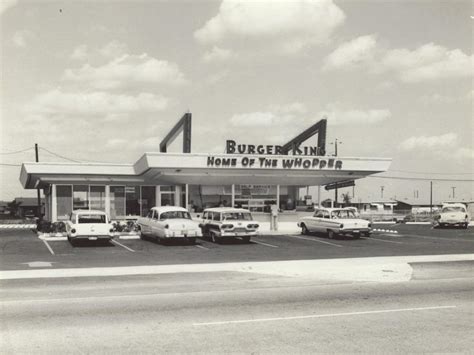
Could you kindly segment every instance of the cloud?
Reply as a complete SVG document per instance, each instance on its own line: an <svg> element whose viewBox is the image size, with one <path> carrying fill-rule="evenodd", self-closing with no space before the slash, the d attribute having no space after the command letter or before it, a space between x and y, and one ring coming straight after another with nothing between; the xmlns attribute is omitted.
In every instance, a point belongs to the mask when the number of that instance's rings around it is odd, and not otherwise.
<svg viewBox="0 0 474 355"><path fill-rule="evenodd" d="M0 15L7 11L10 8L14 6L18 3L18 0L1 0L0 3Z"/></svg>
<svg viewBox="0 0 474 355"><path fill-rule="evenodd" d="M366 110L360 109L344 109L335 104L329 104L327 109L319 113L317 117L326 116L329 124L335 125L350 124L376 124L384 121L390 118L392 114L389 109L370 109Z"/></svg>
<svg viewBox="0 0 474 355"><path fill-rule="evenodd" d="M453 133L447 133L442 135L436 136L413 136L405 140L399 144L399 149L406 151L420 150L443 149L448 147L451 148L457 145L458 138L457 134Z"/></svg>
<svg viewBox="0 0 474 355"><path fill-rule="evenodd" d="M165 110L169 104L169 99L161 96L148 93L141 93L135 96L127 95L122 94L118 95L105 92L65 92L59 89L54 89L36 96L26 108L26 112L30 118L36 118L40 119L46 116L53 118L57 116L63 118L88 117L104 117L110 120L115 120L128 117L131 114L150 113Z"/></svg>
<svg viewBox="0 0 474 355"><path fill-rule="evenodd" d="M231 59L234 55L231 50L227 49L220 48L216 46L214 46L211 51L206 52L203 56L203 61L207 63L225 61Z"/></svg>
<svg viewBox="0 0 474 355"><path fill-rule="evenodd" d="M221 4L217 15L207 21L205 25L194 33L195 40L203 44L217 44L235 40L254 41L259 42L285 53L296 53L307 47L327 42L334 30L344 22L345 16L342 10L331 0L285 0L275 1L265 0L261 1L245 0L223 0Z"/></svg>
<svg viewBox="0 0 474 355"><path fill-rule="evenodd" d="M474 149L470 148L459 148L454 152L453 156L458 159L474 159Z"/></svg>
<svg viewBox="0 0 474 355"><path fill-rule="evenodd" d="M404 48L387 49L377 45L376 37L372 35L359 37L353 40L343 43L325 58L323 70L352 70L363 68L374 74L389 73L394 73L400 81L410 83L455 78L463 78L472 77L474 70L474 57L466 54L458 49L451 50L433 43L429 43L412 50Z"/></svg>
<svg viewBox="0 0 474 355"><path fill-rule="evenodd" d="M295 119L299 115L306 113L307 110L304 104L297 102L285 104L270 105L266 111L260 111L248 113L235 114L230 118L231 124L235 127L270 127L287 124Z"/></svg>
<svg viewBox="0 0 474 355"><path fill-rule="evenodd" d="M30 40L34 38L34 34L30 31L26 30L22 30L20 31L16 31L13 36L12 39L13 45L17 47L18 48L25 48Z"/></svg>
<svg viewBox="0 0 474 355"><path fill-rule="evenodd" d="M447 95L435 93L431 94L427 94L420 97L420 101L425 104L440 103L444 104L448 104L457 103L465 101L472 101L473 97L474 90L470 90L468 93L461 95Z"/></svg>
<svg viewBox="0 0 474 355"><path fill-rule="evenodd" d="M128 51L128 46L124 43L120 42L117 40L113 40L100 49L99 52L102 55L106 57L114 58L119 57L126 54Z"/></svg>
<svg viewBox="0 0 474 355"><path fill-rule="evenodd" d="M104 90L115 89L125 87L131 84L159 84L180 85L186 83L184 75L180 70L177 64L163 60L156 59L144 53L140 55L133 55L125 54L118 58L114 59L102 66L94 67L88 64L84 64L80 69L66 69L63 76L63 80L75 82L84 83L97 89Z"/></svg>
<svg viewBox="0 0 474 355"><path fill-rule="evenodd" d="M365 36L362 36L341 45L329 55L325 58L325 62L323 68L324 70L339 69L339 68L346 69L352 69L369 63L374 60L374 54L376 47L376 39L375 35L369 35Z"/></svg>
<svg viewBox="0 0 474 355"><path fill-rule="evenodd" d="M73 52L70 57L71 59L76 60L83 60L87 58L89 54L88 51L87 45L83 45L85 44L81 45L80 45L74 48Z"/></svg>

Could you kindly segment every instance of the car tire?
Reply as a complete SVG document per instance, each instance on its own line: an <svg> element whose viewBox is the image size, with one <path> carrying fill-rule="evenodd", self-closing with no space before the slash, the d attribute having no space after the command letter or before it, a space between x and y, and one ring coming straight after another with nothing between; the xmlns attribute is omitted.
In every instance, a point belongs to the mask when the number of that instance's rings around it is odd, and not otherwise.
<svg viewBox="0 0 474 355"><path fill-rule="evenodd" d="M308 235L309 233L309 231L304 223L303 225L302 223L301 227L302 231L301 232L302 235Z"/></svg>
<svg viewBox="0 0 474 355"><path fill-rule="evenodd" d="M334 239L335 234L332 230L328 230L328 238L330 239Z"/></svg>
<svg viewBox="0 0 474 355"><path fill-rule="evenodd" d="M246 243L250 243L251 237L249 236L245 236L241 238L243 239L242 240Z"/></svg>

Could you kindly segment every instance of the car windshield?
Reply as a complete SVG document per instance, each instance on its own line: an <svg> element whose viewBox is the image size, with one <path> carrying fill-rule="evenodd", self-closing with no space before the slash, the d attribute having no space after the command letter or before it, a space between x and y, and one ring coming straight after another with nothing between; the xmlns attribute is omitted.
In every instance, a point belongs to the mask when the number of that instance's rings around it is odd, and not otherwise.
<svg viewBox="0 0 474 355"><path fill-rule="evenodd" d="M465 209L463 207L457 206L450 206L448 207L444 207L441 212L443 213L450 212L465 212Z"/></svg>
<svg viewBox="0 0 474 355"><path fill-rule="evenodd" d="M227 213L223 213L223 220L252 220L252 217L250 213L240 212L225 212Z"/></svg>
<svg viewBox="0 0 474 355"><path fill-rule="evenodd" d="M169 212L165 212L161 213L160 218L160 220L171 219L191 219L189 212L183 211L167 211Z"/></svg>
<svg viewBox="0 0 474 355"><path fill-rule="evenodd" d="M332 211L331 216L332 218L345 219L349 219L356 218L354 211L350 210L334 210L336 211Z"/></svg>
<svg viewBox="0 0 474 355"><path fill-rule="evenodd" d="M82 224L101 223L106 223L106 215L92 214L90 215L79 215L78 218L78 223Z"/></svg>

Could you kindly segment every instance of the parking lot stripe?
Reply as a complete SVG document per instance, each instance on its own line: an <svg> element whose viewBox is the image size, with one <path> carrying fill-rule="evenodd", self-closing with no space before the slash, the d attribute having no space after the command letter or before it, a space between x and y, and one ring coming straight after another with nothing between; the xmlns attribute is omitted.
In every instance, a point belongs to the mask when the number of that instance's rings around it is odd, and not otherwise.
<svg viewBox="0 0 474 355"><path fill-rule="evenodd" d="M204 246L197 244L194 245L194 246L201 249L209 250L209 248L204 247Z"/></svg>
<svg viewBox="0 0 474 355"><path fill-rule="evenodd" d="M42 240L43 242L46 246L52 255L56 255L55 254L53 250L46 240Z"/></svg>
<svg viewBox="0 0 474 355"><path fill-rule="evenodd" d="M416 238L428 239L439 240L455 241L456 242L460 241L463 242L467 242L471 243L474 242L474 240L468 240L456 238L457 237L451 238L435 237L425 236L406 234L400 234L400 236Z"/></svg>
<svg viewBox="0 0 474 355"><path fill-rule="evenodd" d="M126 249L127 250L129 250L130 252L134 252L136 251L120 243L115 240L112 240L111 242Z"/></svg>
<svg viewBox="0 0 474 355"><path fill-rule="evenodd" d="M265 246L276 248L280 248L279 247L271 244L269 244L255 240L254 238L252 241L252 242L258 244Z"/></svg>
<svg viewBox="0 0 474 355"><path fill-rule="evenodd" d="M293 238L305 240L316 242L317 242L334 246L338 247L342 247L344 246L340 245L324 241L318 240L320 239L315 239L309 238L298 236L294 236L290 237Z"/></svg>
<svg viewBox="0 0 474 355"><path fill-rule="evenodd" d="M404 244L405 243L393 241L380 239L371 237L367 238L365 237L361 237L361 239L368 240L374 240L384 242L400 244Z"/></svg>
<svg viewBox="0 0 474 355"><path fill-rule="evenodd" d="M284 317L266 318L254 319L240 320L222 321L199 323L195 323L192 325L197 326L221 325L230 324L250 323L259 322L279 321L284 320L295 320L317 318L338 317L349 316L362 315L379 314L401 312L409 312L420 311L435 310L457 308L457 306L451 305L449 306L439 306L427 307L407 308L393 309L379 310L367 311L353 312L311 315L297 316Z"/></svg>

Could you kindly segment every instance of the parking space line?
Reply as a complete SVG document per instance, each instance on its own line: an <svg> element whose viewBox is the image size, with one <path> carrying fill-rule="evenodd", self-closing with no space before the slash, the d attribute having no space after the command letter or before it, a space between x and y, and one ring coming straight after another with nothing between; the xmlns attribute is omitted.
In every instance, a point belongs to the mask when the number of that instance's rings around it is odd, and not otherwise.
<svg viewBox="0 0 474 355"><path fill-rule="evenodd" d="M201 249L209 250L209 248L203 246L198 244L195 244L194 246Z"/></svg>
<svg viewBox="0 0 474 355"><path fill-rule="evenodd" d="M260 245L276 248L280 248L279 247L271 244L269 244L255 240L256 239L252 239L252 242Z"/></svg>
<svg viewBox="0 0 474 355"><path fill-rule="evenodd" d="M452 241L459 242L457 241L473 243L474 241L474 240L468 240L456 238L451 238L435 237L425 236L406 234L398 234L401 236L416 238L428 239L439 240L443 240Z"/></svg>
<svg viewBox="0 0 474 355"><path fill-rule="evenodd" d="M120 246L131 252L135 252L136 251L120 243L115 240L112 240L110 241L116 245Z"/></svg>
<svg viewBox="0 0 474 355"><path fill-rule="evenodd" d="M371 237L367 238L366 237L362 237L359 239L370 240L374 240L384 242L399 244L405 244L405 243L393 241L380 239Z"/></svg>
<svg viewBox="0 0 474 355"><path fill-rule="evenodd" d="M310 319L319 318L336 317L353 316L362 315L381 314L388 313L403 312L426 311L430 310L451 309L458 307L454 305L450 305L448 306L437 306L427 307L407 308L393 309L377 310L361 311L340 313L324 314L317 314L297 316L280 317L239 320L218 321L214 322L196 323L192 324L195 326L204 326L217 325L236 324L246 323L265 322L273 321L292 320Z"/></svg>
<svg viewBox="0 0 474 355"><path fill-rule="evenodd" d="M53 250L46 240L42 240L43 242L46 246L52 255L56 255L55 254Z"/></svg>
<svg viewBox="0 0 474 355"><path fill-rule="evenodd" d="M307 238L299 236L294 236L290 237L293 238L305 240L316 242L317 242L334 246L338 247L342 247L344 246L340 245L324 241L318 240L320 239L315 239Z"/></svg>

